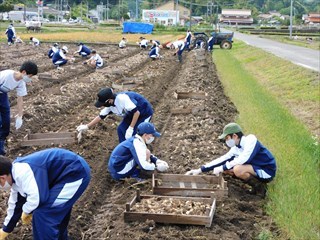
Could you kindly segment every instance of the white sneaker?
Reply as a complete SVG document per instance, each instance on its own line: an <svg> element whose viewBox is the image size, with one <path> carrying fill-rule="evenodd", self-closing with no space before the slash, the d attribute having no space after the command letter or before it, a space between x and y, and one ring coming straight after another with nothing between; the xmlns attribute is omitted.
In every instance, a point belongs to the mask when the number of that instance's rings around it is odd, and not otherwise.
<svg viewBox="0 0 320 240"><path fill-rule="evenodd" d="M63 68L58 66L56 69L59 70L63 70Z"/></svg>

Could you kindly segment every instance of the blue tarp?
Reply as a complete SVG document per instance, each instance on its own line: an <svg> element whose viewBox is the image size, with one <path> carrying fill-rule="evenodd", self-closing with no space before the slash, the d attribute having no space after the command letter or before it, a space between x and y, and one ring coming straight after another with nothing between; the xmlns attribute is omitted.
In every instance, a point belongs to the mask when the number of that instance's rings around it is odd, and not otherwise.
<svg viewBox="0 0 320 240"><path fill-rule="evenodd" d="M153 30L154 25L149 23L131 22L124 22L123 25L123 33L136 33L147 34L151 34Z"/></svg>

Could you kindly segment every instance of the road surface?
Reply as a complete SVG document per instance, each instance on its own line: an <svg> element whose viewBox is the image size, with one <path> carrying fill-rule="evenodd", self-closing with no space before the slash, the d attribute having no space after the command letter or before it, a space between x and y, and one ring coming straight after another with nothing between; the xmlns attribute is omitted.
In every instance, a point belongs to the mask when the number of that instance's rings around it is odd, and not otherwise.
<svg viewBox="0 0 320 240"><path fill-rule="evenodd" d="M238 39L245 42L249 45L260 48L277 56L290 61L293 63L315 71L320 72L320 51L306 48L288 44L282 43L275 41L267 39L262 38L258 37L260 36L243 34L238 32L234 32L234 38Z"/></svg>

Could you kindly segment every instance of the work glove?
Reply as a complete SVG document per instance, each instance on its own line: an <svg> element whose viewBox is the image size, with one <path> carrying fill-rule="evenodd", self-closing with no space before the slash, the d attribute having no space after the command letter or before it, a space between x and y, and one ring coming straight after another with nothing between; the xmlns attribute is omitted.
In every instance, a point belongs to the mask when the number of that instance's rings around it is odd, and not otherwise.
<svg viewBox="0 0 320 240"><path fill-rule="evenodd" d="M26 225L31 223L32 219L32 214L27 214L24 212L23 211L21 218L23 224Z"/></svg>
<svg viewBox="0 0 320 240"><path fill-rule="evenodd" d="M23 123L22 116L18 116L17 114L16 118L15 127L17 131L20 127L21 127Z"/></svg>
<svg viewBox="0 0 320 240"><path fill-rule="evenodd" d="M223 168L222 164L221 166L214 168L213 171L214 175L219 176L220 173L224 171Z"/></svg>
<svg viewBox="0 0 320 240"><path fill-rule="evenodd" d="M6 238L10 233L4 232L1 228L0 231L0 240L5 240Z"/></svg>
<svg viewBox="0 0 320 240"><path fill-rule="evenodd" d="M125 138L127 139L131 137L132 137L134 129L133 127L129 126L127 130L126 129Z"/></svg>
<svg viewBox="0 0 320 240"><path fill-rule="evenodd" d="M165 161L158 159L157 158L156 165L156 169L161 172L167 171L169 167L169 166L166 161Z"/></svg>
<svg viewBox="0 0 320 240"><path fill-rule="evenodd" d="M184 174L186 175L199 175L201 172L202 174L202 172L201 168L197 169L194 169L189 171Z"/></svg>
<svg viewBox="0 0 320 240"><path fill-rule="evenodd" d="M78 132L84 132L88 130L89 129L87 125L83 124L82 124L78 126L77 129Z"/></svg>

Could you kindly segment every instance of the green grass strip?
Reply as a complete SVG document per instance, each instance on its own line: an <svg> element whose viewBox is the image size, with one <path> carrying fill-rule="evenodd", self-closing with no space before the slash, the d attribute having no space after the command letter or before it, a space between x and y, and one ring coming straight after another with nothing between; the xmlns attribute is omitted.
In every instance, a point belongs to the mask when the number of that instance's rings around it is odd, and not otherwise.
<svg viewBox="0 0 320 240"><path fill-rule="evenodd" d="M258 79L247 71L243 66L242 62L236 59L234 55L236 51L231 50L229 51L217 49L213 54L213 58L226 93L239 110L238 122L243 127L245 134L253 133L276 157L278 169L277 176L270 186L268 193L268 202L266 206L267 211L282 231L283 236L298 240L305 239L319 239L320 220L319 199L319 186L320 182L319 175L319 147L305 126L291 114L289 110L284 107L277 98L268 91L264 86L259 83ZM265 67L271 74L276 67L266 61ZM248 51L248 49L242 49L242 51Z"/></svg>

